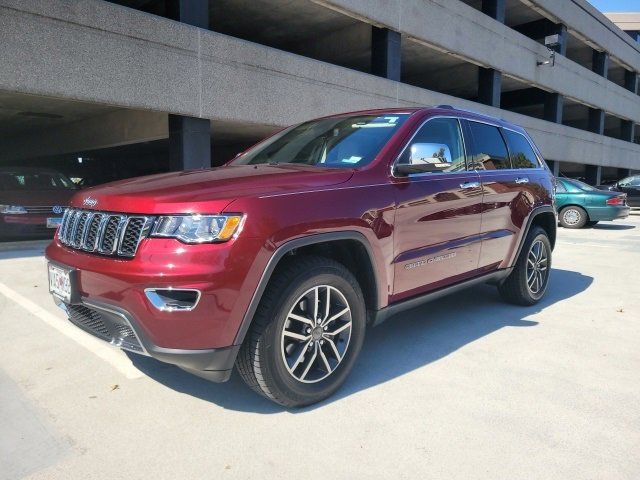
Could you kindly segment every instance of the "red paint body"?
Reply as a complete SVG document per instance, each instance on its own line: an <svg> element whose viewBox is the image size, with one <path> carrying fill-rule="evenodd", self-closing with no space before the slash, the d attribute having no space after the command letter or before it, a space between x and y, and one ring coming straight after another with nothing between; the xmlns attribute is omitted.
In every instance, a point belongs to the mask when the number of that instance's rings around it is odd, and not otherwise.
<svg viewBox="0 0 640 480"><path fill-rule="evenodd" d="M445 109L394 109L364 113L383 114L411 111L411 115L370 164L359 169L325 168L292 164L225 166L211 170L164 174L119 182L85 190L72 199L71 205L82 209L86 196L96 200L101 211L147 214L196 213L243 213L246 217L244 228L237 238L221 244L186 245L174 239L144 238L133 259L119 259L67 249L56 238L46 251L47 259L79 270L79 288L82 296L127 310L154 345L175 349L211 349L232 345L267 264L276 250L289 241L318 233L348 231L361 233L368 240L378 283L377 308L512 264L524 225L535 206L552 205L552 177L546 166L537 169L447 173L416 178L392 176L391 166L413 133L431 116L441 115L503 123L470 113ZM203 292L199 305L191 312L161 312L151 307L142 290L149 287L197 288ZM406 268L406 264L455 252L455 257L427 264L428 268ZM471 180L482 182L479 188L461 194L460 183ZM527 186L514 184L515 178L525 173L529 179Z"/></svg>

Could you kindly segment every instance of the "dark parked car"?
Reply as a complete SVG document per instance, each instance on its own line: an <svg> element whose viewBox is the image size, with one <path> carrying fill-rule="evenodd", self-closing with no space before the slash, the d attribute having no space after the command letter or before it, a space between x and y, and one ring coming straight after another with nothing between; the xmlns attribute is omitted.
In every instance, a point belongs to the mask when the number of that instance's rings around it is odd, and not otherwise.
<svg viewBox="0 0 640 480"><path fill-rule="evenodd" d="M598 189L604 189L616 192L622 192L626 194L628 205L633 208L640 208L640 175L633 175L618 181L610 185L599 185Z"/></svg>
<svg viewBox="0 0 640 480"><path fill-rule="evenodd" d="M214 381L227 381L235 364L244 381L256 392L284 406L299 406L317 402L332 394L345 380L361 350L367 325L378 323L399 311L479 283L493 282L507 301L522 305L536 304L547 290L557 223L553 202L553 177L524 129L497 119L447 107L377 110L331 116L297 125L268 138L221 168L156 175L90 188L75 196L53 243L47 249L50 289L73 323L111 344L170 363Z"/></svg>
<svg viewBox="0 0 640 480"><path fill-rule="evenodd" d="M557 178L556 203L559 214L559 223L566 228L580 228L594 225L601 221L607 221L625 218L629 215L630 210L626 200L626 194L617 192L605 191L598 189L578 180L563 178Z"/></svg>
<svg viewBox="0 0 640 480"><path fill-rule="evenodd" d="M52 236L61 221L64 211L77 188L69 178L57 171L45 169L35 169L19 167L2 167L0 171L0 239L17 239L47 236Z"/></svg>

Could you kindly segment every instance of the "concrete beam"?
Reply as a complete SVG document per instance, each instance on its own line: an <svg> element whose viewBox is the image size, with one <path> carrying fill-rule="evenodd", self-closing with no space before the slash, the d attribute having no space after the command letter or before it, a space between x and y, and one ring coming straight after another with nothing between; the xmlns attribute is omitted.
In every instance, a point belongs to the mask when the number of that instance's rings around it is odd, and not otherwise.
<svg viewBox="0 0 640 480"><path fill-rule="evenodd" d="M536 66L536 60L549 57L547 49L538 42L522 35L511 28L496 21L464 2L447 0L406 0L395 2L384 0L321 0L322 4L348 15L401 32L405 36L415 39L445 53L451 53L481 67L490 68L544 90L557 92L587 105L600 108L622 118L634 119L640 124L640 100L622 87L601 77L563 56L557 56L555 68ZM618 29L611 25L610 38L612 46L619 46L629 65L637 65L636 70L640 71L640 47L632 52L630 46L623 43L617 35ZM572 17L568 15L553 21L567 25L573 33ZM590 17L587 27L602 24ZM567 4L584 0L569 0L561 2L552 0L552 3ZM443 25L455 25L457 28L442 28ZM499 45L499 48L487 48L487 45ZM610 21L598 14L604 23Z"/></svg>
<svg viewBox="0 0 640 480"><path fill-rule="evenodd" d="M449 104L503 118L526 127L546 157L577 163L639 169L640 146L603 136L377 77L189 26L108 3L89 0L76 3L72 10L57 2L44 3L34 0L0 0L0 42L3 46L3 67L0 71L0 89L136 108L242 124L282 126L333 113L379 107ZM426 29L434 28L444 36L449 36L448 30L432 25L428 15ZM462 25L458 42L465 45L469 39ZM545 48L514 31L515 37ZM456 9L465 4L446 1ZM532 69L542 76L546 74L533 65ZM505 27L492 20L490 27ZM472 26L472 36L478 33L478 28ZM596 81L593 87L597 95L599 85ZM614 86L631 97L631 92ZM638 104L625 99L634 109ZM379 0L367 0L367 6ZM162 125L167 129L166 114ZM411 29L418 23L411 20ZM586 71L596 79L601 77Z"/></svg>
<svg viewBox="0 0 640 480"><path fill-rule="evenodd" d="M19 136L0 138L0 149L3 161L8 162L29 158L34 158L69 153L95 150L105 148L164 139L168 137L167 114L160 112L124 110L118 110L101 115L66 124L56 128L49 128L34 132L29 132Z"/></svg>
<svg viewBox="0 0 640 480"><path fill-rule="evenodd" d="M401 75L401 33L385 28L380 28L372 26L371 65L371 73L381 77L396 81L400 81Z"/></svg>

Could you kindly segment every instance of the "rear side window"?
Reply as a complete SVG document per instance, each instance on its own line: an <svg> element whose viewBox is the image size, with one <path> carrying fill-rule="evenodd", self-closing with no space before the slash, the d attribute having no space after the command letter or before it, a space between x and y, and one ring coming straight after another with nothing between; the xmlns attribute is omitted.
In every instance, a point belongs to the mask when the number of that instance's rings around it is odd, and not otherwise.
<svg viewBox="0 0 640 480"><path fill-rule="evenodd" d="M478 170L487 170L508 169L512 168L507 148L499 129L495 126L469 121L469 126L472 134L473 140L471 148L471 159L472 167Z"/></svg>
<svg viewBox="0 0 640 480"><path fill-rule="evenodd" d="M524 135L519 133L507 130L503 130L506 139L509 147L513 168L536 168L540 166L536 155L531 145Z"/></svg>

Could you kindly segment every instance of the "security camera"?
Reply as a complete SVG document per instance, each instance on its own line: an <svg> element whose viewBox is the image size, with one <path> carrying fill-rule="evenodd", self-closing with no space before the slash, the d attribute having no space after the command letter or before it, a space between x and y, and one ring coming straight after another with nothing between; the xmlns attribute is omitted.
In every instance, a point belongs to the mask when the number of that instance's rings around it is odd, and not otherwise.
<svg viewBox="0 0 640 480"><path fill-rule="evenodd" d="M560 40L560 36L559 34L555 34L553 35L549 35L545 37L544 42L545 46L549 49L554 49L559 46L561 42Z"/></svg>
<svg viewBox="0 0 640 480"><path fill-rule="evenodd" d="M555 62L556 50L561 44L561 39L559 34L553 34L545 37L544 42L545 47L547 48L550 54L549 59L544 61L538 61L536 65L541 66L548 65L555 66Z"/></svg>

